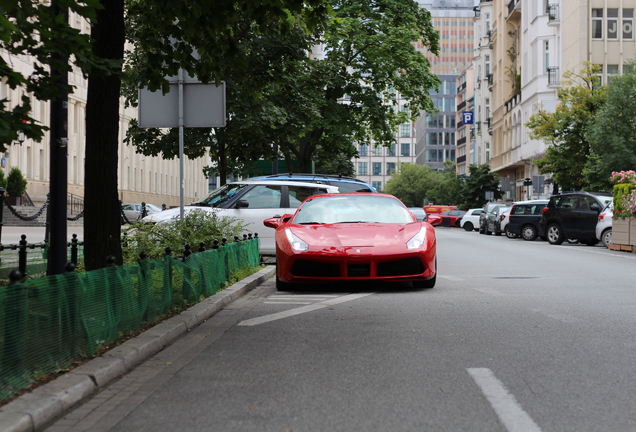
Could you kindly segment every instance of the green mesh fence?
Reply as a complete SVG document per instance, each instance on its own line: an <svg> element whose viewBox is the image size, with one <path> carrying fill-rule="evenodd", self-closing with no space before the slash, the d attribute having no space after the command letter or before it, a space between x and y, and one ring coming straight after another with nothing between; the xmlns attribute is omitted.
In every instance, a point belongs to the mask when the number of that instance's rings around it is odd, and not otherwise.
<svg viewBox="0 0 636 432"><path fill-rule="evenodd" d="M42 275L46 273L48 262L48 245L42 242L38 243L29 243L26 248L25 254L26 262L26 274L33 276L36 275ZM19 268L19 255L20 251L18 245L5 245L0 252L0 279L8 279L9 275L11 271ZM83 256L83 243L79 243L76 247L76 253L78 257ZM67 262L73 262L77 261L72 259L73 249L70 247L67 248ZM10 247L15 246L15 248Z"/></svg>
<svg viewBox="0 0 636 432"><path fill-rule="evenodd" d="M84 273L71 273L44 277L0 287L0 400L8 399L40 378L72 367L74 361L93 356L120 337L140 331L145 324L156 323L168 313L177 312L221 290L231 274L241 269L256 268L259 264L259 239L254 239L227 244L219 248L193 254L182 261L171 256L156 260L141 260L136 264L117 267L109 267Z"/></svg>

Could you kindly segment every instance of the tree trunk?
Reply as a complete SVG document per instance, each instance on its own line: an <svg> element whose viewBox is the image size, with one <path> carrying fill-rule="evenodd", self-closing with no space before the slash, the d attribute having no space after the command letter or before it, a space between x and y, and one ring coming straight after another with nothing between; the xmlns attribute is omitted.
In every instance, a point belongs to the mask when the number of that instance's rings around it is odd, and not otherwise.
<svg viewBox="0 0 636 432"><path fill-rule="evenodd" d="M120 75L104 76L98 73L90 72L87 95L85 172L84 255L86 270L92 270L105 267L107 256L114 255L117 264L122 264L122 254L120 236L121 232L120 217L121 212L118 193L119 106L121 81ZM124 0L102 0L103 9L97 12L97 21L92 28L91 35L94 40L94 53L101 58L123 60L125 34L124 25Z"/></svg>

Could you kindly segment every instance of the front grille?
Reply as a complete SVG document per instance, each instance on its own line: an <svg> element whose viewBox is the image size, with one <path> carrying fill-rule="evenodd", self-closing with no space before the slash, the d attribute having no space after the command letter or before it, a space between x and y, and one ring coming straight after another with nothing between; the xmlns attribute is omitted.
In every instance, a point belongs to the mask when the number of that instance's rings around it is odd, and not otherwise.
<svg viewBox="0 0 636 432"><path fill-rule="evenodd" d="M337 264L306 260L297 260L292 267L291 272L294 276L305 277L340 277L340 266Z"/></svg>
<svg viewBox="0 0 636 432"><path fill-rule="evenodd" d="M347 275L350 277L370 277L370 264L351 264L347 265Z"/></svg>
<svg viewBox="0 0 636 432"><path fill-rule="evenodd" d="M380 263L377 266L377 276L400 276L420 274L424 272L425 270L424 266L421 260L417 258L409 258L402 260Z"/></svg>

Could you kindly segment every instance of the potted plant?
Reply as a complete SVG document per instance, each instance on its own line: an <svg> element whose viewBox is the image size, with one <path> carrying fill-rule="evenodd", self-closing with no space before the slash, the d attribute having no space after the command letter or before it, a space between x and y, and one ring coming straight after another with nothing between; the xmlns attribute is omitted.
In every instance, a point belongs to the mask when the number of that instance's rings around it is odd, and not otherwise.
<svg viewBox="0 0 636 432"><path fill-rule="evenodd" d="M10 171L6 180L6 192L9 198L10 204L15 205L18 203L18 198L21 202L22 197L26 190L27 182L23 175L21 171L18 167L12 167Z"/></svg>

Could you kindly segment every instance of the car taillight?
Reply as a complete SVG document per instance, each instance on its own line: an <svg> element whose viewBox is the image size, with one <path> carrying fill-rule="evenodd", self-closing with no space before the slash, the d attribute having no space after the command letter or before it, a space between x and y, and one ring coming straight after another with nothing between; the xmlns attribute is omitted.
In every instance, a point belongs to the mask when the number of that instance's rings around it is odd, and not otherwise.
<svg viewBox="0 0 636 432"><path fill-rule="evenodd" d="M548 210L548 209L547 205L546 207L544 207L541 211L542 214Z"/></svg>
<svg viewBox="0 0 636 432"><path fill-rule="evenodd" d="M606 213L601 213L598 218L599 221L602 221L606 215Z"/></svg>
<svg viewBox="0 0 636 432"><path fill-rule="evenodd" d="M501 214L500 216L500 220L503 220L505 218L505 214Z"/></svg>

